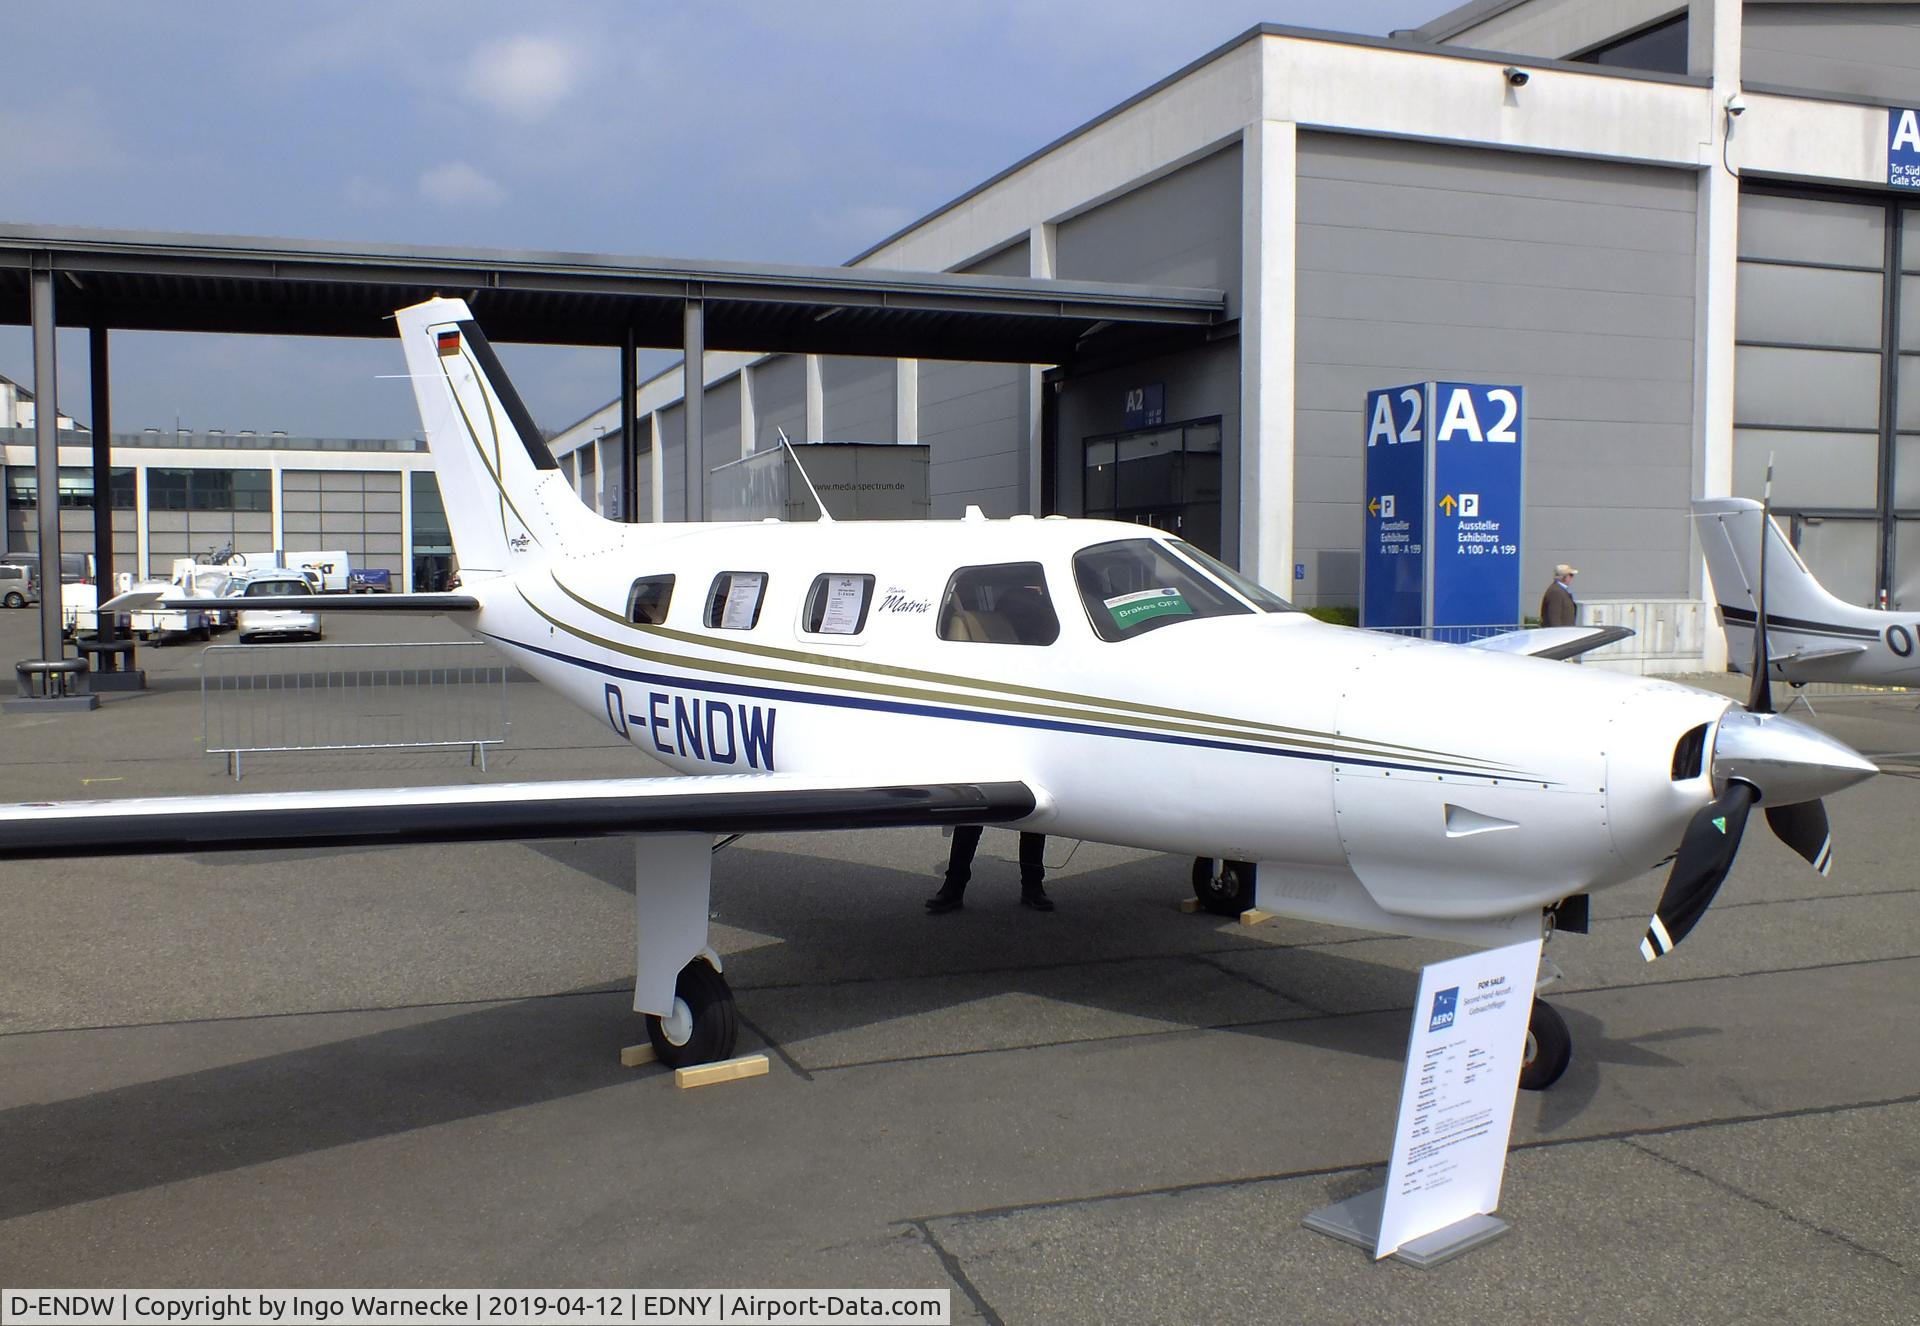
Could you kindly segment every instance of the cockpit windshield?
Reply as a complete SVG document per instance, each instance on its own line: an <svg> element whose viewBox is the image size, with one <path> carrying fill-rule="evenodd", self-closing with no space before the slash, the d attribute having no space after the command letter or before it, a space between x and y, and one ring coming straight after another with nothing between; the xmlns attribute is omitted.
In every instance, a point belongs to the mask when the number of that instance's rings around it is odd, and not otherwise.
<svg viewBox="0 0 1920 1326"><path fill-rule="evenodd" d="M1171 545L1184 557L1194 562L1266 612L1298 612L1294 605L1195 546L1181 540L1174 540Z"/></svg>
<svg viewBox="0 0 1920 1326"><path fill-rule="evenodd" d="M1125 539L1087 547L1074 556L1075 580L1089 621L1100 638L1109 642L1130 639L1164 626L1197 618L1249 614L1252 610L1167 551L1161 542L1151 539Z"/></svg>

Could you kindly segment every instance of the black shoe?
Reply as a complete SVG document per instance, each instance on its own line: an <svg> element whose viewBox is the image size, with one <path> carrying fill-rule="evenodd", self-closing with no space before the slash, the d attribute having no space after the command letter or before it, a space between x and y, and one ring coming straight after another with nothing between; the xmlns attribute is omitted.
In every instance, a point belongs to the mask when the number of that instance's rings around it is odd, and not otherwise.
<svg viewBox="0 0 1920 1326"><path fill-rule="evenodd" d="M1040 912L1049 912L1055 910L1055 905L1041 886L1036 885L1022 890L1021 905Z"/></svg>
<svg viewBox="0 0 1920 1326"><path fill-rule="evenodd" d="M937 915L959 910L963 905L963 890L944 887L933 896L925 900L925 907L929 914Z"/></svg>

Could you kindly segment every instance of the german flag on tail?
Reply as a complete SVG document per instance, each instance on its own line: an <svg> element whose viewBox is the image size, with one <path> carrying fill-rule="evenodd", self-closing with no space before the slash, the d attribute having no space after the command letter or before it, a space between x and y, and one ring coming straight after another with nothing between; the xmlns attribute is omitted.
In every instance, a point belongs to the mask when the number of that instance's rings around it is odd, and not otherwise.
<svg viewBox="0 0 1920 1326"><path fill-rule="evenodd" d="M446 329L437 333L437 342L438 352L442 357L457 356L460 352L460 332L456 329Z"/></svg>

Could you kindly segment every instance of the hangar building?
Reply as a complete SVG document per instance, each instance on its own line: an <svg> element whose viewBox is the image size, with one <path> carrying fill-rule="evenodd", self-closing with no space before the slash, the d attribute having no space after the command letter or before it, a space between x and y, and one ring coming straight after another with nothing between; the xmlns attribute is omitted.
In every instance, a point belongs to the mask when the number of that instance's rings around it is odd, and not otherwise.
<svg viewBox="0 0 1920 1326"><path fill-rule="evenodd" d="M852 259L851 266L1155 283L1226 290L1230 320L1206 340L1057 368L805 355L707 354L701 455L707 469L790 438L928 443L933 512L1102 514L1178 528L1307 606L1358 600L1365 391L1429 378L1523 384L1527 402L1526 585L1544 587L1556 561L1580 566L1579 592L1599 617L1638 625L1635 665L1679 671L1723 661L1685 508L1693 494L1757 493L1768 454L1778 455L1774 500L1818 575L1845 599L1920 604L1920 200L1920 125L1900 141L1901 107L1920 105L1920 4L1695 0L1480 0L1385 39L1261 25L1088 122ZM638 518L685 517L679 369L639 386ZM585 494L611 504L621 490L618 402L567 428L555 444Z"/></svg>

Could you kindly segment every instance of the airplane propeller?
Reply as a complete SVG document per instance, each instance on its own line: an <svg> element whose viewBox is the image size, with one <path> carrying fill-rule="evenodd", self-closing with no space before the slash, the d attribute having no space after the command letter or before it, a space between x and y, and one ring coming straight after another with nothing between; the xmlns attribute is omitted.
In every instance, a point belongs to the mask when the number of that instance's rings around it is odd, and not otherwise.
<svg viewBox="0 0 1920 1326"><path fill-rule="evenodd" d="M1767 551L1773 462L1770 456L1763 492L1751 686L1744 711L1731 710L1721 719L1712 751L1712 779L1724 789L1689 822L1640 950L1649 963L1670 951L1697 925L1732 867L1751 808L1765 800L1767 825L1782 842L1825 876L1831 865L1833 843L1822 796L1877 773L1876 767L1840 742L1777 713L1772 701L1766 607Z"/></svg>

